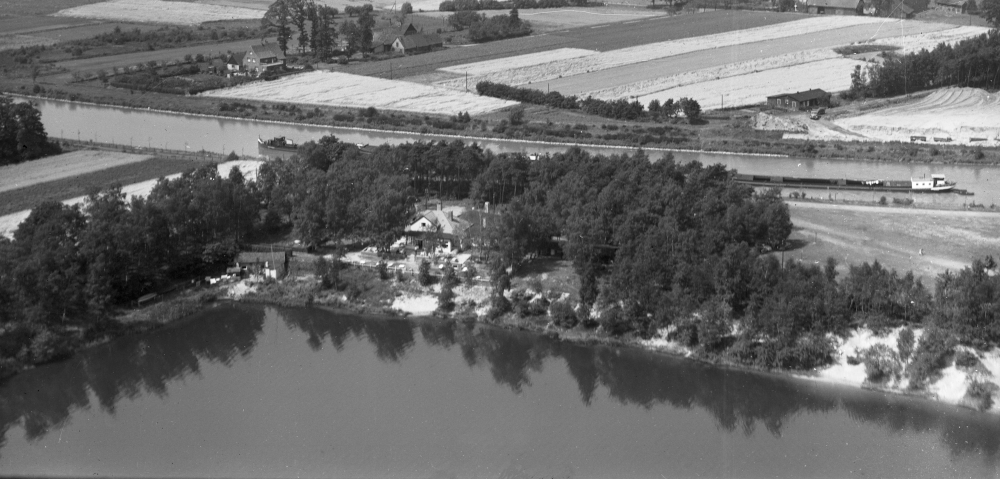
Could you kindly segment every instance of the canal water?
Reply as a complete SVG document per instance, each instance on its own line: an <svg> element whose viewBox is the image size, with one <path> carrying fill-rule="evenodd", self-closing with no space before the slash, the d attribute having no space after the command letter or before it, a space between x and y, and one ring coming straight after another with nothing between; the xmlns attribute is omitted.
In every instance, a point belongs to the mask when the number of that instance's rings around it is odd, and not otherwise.
<svg viewBox="0 0 1000 479"><path fill-rule="evenodd" d="M300 143L332 134L346 142L378 145L451 138L413 133L366 131L342 128L298 125L158 112L82 104L63 101L37 100L48 135L56 137L181 150L224 152L234 151L239 154L255 155L257 151L256 139L283 136ZM826 178L877 179L905 179L943 172L949 180L957 181L959 188L975 192L975 197L965 198L949 195L945 202L973 201L984 205L1000 204L1000 169L994 166L948 165L885 163L843 160L828 160L689 152L673 152L678 161L699 161L706 164L720 163L745 173ZM478 143L497 152L552 153L563 151L569 146L504 140L487 140ZM630 150L614 148L586 147L592 153L619 154ZM646 150L651 158L663 157L663 151Z"/></svg>
<svg viewBox="0 0 1000 479"><path fill-rule="evenodd" d="M632 349L576 345L521 332L511 332L475 324L358 317L311 309L289 309L224 304L155 333L126 337L83 352L68 360L27 371L0 385L0 475L41 475L182 477L576 478L813 477L997 477L1000 446L1000 418L921 400L824 385L765 374L727 370Z"/></svg>

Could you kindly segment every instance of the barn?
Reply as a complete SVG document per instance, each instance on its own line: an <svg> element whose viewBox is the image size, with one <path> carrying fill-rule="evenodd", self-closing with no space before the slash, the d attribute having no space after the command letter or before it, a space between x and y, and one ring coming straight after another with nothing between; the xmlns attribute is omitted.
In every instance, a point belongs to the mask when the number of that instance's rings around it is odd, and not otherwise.
<svg viewBox="0 0 1000 479"><path fill-rule="evenodd" d="M831 95L823 90L819 89L804 91L805 92L790 93L768 96L767 101L769 108L775 108L793 110L804 110L821 107L828 107Z"/></svg>
<svg viewBox="0 0 1000 479"><path fill-rule="evenodd" d="M865 4L864 0L809 0L807 9L808 13L815 14L840 15L863 15Z"/></svg>

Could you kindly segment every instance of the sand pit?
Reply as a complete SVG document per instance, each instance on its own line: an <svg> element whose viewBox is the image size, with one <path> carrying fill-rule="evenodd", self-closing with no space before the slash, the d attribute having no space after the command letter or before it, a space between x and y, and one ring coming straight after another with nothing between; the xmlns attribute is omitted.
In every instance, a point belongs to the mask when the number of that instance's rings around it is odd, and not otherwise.
<svg viewBox="0 0 1000 479"><path fill-rule="evenodd" d="M480 75L503 71L512 68L517 68L538 65L555 61L581 57L599 53L599 51L571 48L562 48L553 50L498 59L453 66L438 69L442 71L459 74Z"/></svg>
<svg viewBox="0 0 1000 479"><path fill-rule="evenodd" d="M453 115L459 112L467 112L474 115L495 111L518 103L431 86L396 80L389 80L349 74L316 71L267 82L256 82L227 89L207 92L201 95L224 98L256 99L314 105L360 108L373 107L381 109L429 114Z"/></svg>
<svg viewBox="0 0 1000 479"><path fill-rule="evenodd" d="M765 103L768 95L807 90L817 88L832 92L844 91L850 87L850 73L856 65L864 65L864 62L842 58L837 58L804 64L769 70L678 87L638 97L641 104L647 104L655 98L662 102L668 99L691 98L699 102L703 110L717 109L724 106L730 107Z"/></svg>
<svg viewBox="0 0 1000 479"><path fill-rule="evenodd" d="M991 146L1000 145L1000 95L973 88L946 88L937 91L917 101L890 107L858 116L835 120L836 125L876 140L909 142L912 135L926 136L931 142L935 138L950 138L949 144L973 144Z"/></svg>
<svg viewBox="0 0 1000 479"><path fill-rule="evenodd" d="M594 72L700 51L809 34L859 25L877 23L884 20L868 17L845 17L809 18L780 24L650 44L610 51L578 58L558 60L543 64L503 70L468 78L470 85L483 80L512 85L521 85ZM459 89L464 88L465 78L441 83L442 86Z"/></svg>
<svg viewBox="0 0 1000 479"><path fill-rule="evenodd" d="M0 167L0 192L7 191L65 178L69 178L125 164L140 162L152 158L151 156L108 151L81 150L8 166Z"/></svg>
<svg viewBox="0 0 1000 479"><path fill-rule="evenodd" d="M260 20L263 16L264 10L231 6L225 6L175 1L153 0L112 0L103 2L61 10L53 15L58 16L99 19L117 21L148 23L160 23L186 25L196 25L204 22L232 20Z"/></svg>
<svg viewBox="0 0 1000 479"><path fill-rule="evenodd" d="M251 160L239 160L219 164L217 167L220 175L227 176L233 167L238 167L246 179L251 180L256 179L257 170L262 162ZM12 237L18 225L28 217L30 210L25 210L0 217L0 236ZM150 180L124 186L122 190L126 195L126 201L130 201L134 197L145 197L151 192L158 180ZM68 205L83 204L85 197L81 196L64 200L63 203ZM168 179L178 178L180 174L167 176Z"/></svg>

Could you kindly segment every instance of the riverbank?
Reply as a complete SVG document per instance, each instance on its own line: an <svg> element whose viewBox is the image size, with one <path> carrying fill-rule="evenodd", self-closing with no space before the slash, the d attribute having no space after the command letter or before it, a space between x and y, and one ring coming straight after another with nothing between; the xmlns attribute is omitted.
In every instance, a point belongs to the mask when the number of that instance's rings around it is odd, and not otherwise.
<svg viewBox="0 0 1000 479"><path fill-rule="evenodd" d="M1000 165L1000 155L990 149L976 151L956 146L861 142L787 140L772 132L753 130L751 118L756 112L744 110L712 112L703 124L694 125L673 121L636 123L602 119L577 113L555 115L543 107L532 106L526 109L527 122L523 127L513 128L501 114L487 115L467 123L424 115L379 112L372 116L365 116L354 110L306 105L291 105L262 101L228 103L205 97L183 97L146 92L132 93L110 88L79 85L61 85L71 91L49 88L33 94L26 89L0 83L0 90L27 99L50 99L146 111L228 119L240 119L287 125L333 127L363 132L394 132L414 135L416 139L456 139L466 141L496 140L566 146L613 148L628 150L639 148L654 151L693 152L784 157L791 156L830 159L901 163Z"/></svg>

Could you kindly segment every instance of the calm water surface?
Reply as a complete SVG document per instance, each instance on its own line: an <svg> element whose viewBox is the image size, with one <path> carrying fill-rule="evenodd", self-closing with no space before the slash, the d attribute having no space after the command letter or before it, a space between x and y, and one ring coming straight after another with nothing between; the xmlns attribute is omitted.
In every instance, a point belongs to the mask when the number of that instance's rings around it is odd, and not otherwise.
<svg viewBox="0 0 1000 479"><path fill-rule="evenodd" d="M37 100L48 135L57 137L192 151L235 152L254 156L257 151L256 139L285 136L297 142L316 140L325 135L333 134L347 142L377 145L442 139L438 136L409 133L359 131L341 128L279 124L248 120L215 118L80 104L65 101ZM973 166L879 163L857 161L762 157L744 155L674 152L677 161L699 161L706 164L720 163L743 172L759 174L832 178L861 178L904 179L943 172L949 179L958 182L959 187L975 192L974 202L987 204L1000 204L1000 168L992 166ZM477 142L497 152L557 153L565 150L567 146L497 140ZM629 150L611 148L587 147L592 153L619 154ZM647 151L651 158L663 157L662 151Z"/></svg>
<svg viewBox="0 0 1000 479"><path fill-rule="evenodd" d="M583 346L476 325L354 317L317 310L222 305L181 324L147 335L124 338L79 354L70 360L22 373L0 386L0 474L252 477L430 477L434 478L635 477L997 477L1000 421L994 417L922 401L753 373L724 370L634 350Z"/></svg>

